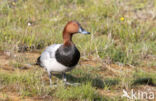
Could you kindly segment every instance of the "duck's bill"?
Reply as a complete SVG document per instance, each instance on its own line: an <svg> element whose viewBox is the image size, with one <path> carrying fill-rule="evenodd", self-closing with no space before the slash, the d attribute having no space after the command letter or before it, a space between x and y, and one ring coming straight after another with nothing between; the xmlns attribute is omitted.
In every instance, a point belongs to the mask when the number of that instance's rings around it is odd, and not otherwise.
<svg viewBox="0 0 156 101"><path fill-rule="evenodd" d="M80 33L85 34L89 34L91 33L84 30Z"/></svg>
<svg viewBox="0 0 156 101"><path fill-rule="evenodd" d="M81 27L79 29L79 33L86 34L90 34L90 32L88 32Z"/></svg>

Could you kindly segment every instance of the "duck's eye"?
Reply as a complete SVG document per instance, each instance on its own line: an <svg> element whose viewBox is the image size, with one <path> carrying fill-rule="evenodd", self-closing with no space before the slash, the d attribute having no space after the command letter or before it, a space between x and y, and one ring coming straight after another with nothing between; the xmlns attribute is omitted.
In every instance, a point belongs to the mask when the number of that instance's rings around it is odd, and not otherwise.
<svg viewBox="0 0 156 101"><path fill-rule="evenodd" d="M78 25L74 23L73 26L77 27L76 26Z"/></svg>

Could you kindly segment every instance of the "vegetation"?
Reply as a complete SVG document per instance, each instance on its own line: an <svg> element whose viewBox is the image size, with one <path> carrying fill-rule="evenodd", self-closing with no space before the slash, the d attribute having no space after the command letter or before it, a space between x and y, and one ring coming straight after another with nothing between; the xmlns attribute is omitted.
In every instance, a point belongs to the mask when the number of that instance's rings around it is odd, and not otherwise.
<svg viewBox="0 0 156 101"><path fill-rule="evenodd" d="M123 88L129 91L132 89L142 89L146 86L155 90L156 82L156 26L156 0L0 0L0 100L4 101L13 100L7 92L11 92L18 96L23 100L27 98L40 100L46 101L52 101L48 99L74 101L81 101L126 101L129 100L121 97ZM62 31L66 23L71 20L76 20L80 22L85 29L91 32L91 35L85 36L78 34L73 37L73 41L81 52L81 59L79 65L73 71L68 73L68 80L71 82L78 82L82 85L74 87L70 86L64 87L59 74L56 75L51 79L58 84L58 87L50 88L47 74L43 69L33 65L41 52L49 45L55 43L62 43Z"/></svg>

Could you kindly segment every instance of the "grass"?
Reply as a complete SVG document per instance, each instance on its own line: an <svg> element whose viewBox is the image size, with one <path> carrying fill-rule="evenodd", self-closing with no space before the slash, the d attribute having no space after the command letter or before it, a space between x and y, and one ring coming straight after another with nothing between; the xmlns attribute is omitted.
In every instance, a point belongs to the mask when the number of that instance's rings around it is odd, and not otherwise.
<svg viewBox="0 0 156 101"><path fill-rule="evenodd" d="M131 88L135 88L142 85L147 85L154 88L156 84L155 66L156 68L156 30L155 26L156 22L155 18L156 6L155 0L97 0L99 1L91 0L83 1L85 0L37 0L39 1L31 0L0 0L0 54L3 53L9 52L11 54L4 58L4 54L0 56L1 61L0 66L0 88L3 92L8 91L15 92L24 97L41 97L48 96L47 100L51 97L57 100L67 100L75 101L73 100L88 101L125 101L128 99L121 98L122 93L122 89L130 90ZM81 83L81 86L64 88L66 87L61 86L57 88L50 88L47 74L35 66L26 70L21 69L27 64L33 64L39 55L45 48L45 47L54 43L62 43L62 30L66 23L71 20L76 20L80 22L85 29L91 32L91 35L85 36L78 34L73 37L73 41L81 52L81 60L77 68L68 74L67 77L70 82L77 82ZM61 75L55 75L53 81L62 85L61 79ZM7 67L11 68L15 71L8 71L2 70ZM7 95L6 99L9 99Z"/></svg>
<svg viewBox="0 0 156 101"><path fill-rule="evenodd" d="M12 89L16 90L21 96L31 96L35 94L40 94L38 95L45 94L48 89L49 88L45 87L43 89L44 84L42 83L40 77L41 79L41 76L39 72L31 73L33 72L24 73L23 71L22 73L19 71L16 72L12 74L4 72L3 74L3 71L0 75L1 75L0 82L1 80L0 84L5 85L12 85L16 87ZM9 86L7 89L9 90Z"/></svg>
<svg viewBox="0 0 156 101"><path fill-rule="evenodd" d="M135 79L132 85L142 84L146 84L150 85L155 86L156 82L156 77L155 79L156 75L155 73L148 73L141 71L138 73L134 73L134 77Z"/></svg>
<svg viewBox="0 0 156 101"><path fill-rule="evenodd" d="M55 1L41 0L34 3L34 1L23 1L19 0L15 2L7 1L2 1L1 14L1 49L6 51L9 47L2 46L2 44L7 43L13 43L17 46L23 44L29 47L42 48L53 43L61 43L62 41L61 33L63 28L67 21L76 19L82 22L86 21L83 25L87 29L91 31L92 35L84 37L79 35L73 38L75 42L80 49L82 53L86 53L91 54L92 50L97 49L96 55L98 55L102 58L110 57L113 62L119 62L125 64L138 65L142 63L143 58L138 56L142 53L146 54L150 54L155 55L156 51L150 45L155 44L155 33L156 31L153 25L154 23L153 21L149 22L144 22L133 18L134 15L129 17L125 17L124 22L119 19L125 15L121 13L125 10L117 5L120 5L119 1L110 0L110 2L100 1L95 1L97 2L91 0L87 3L83 1L65 1L63 2L59 1L55 2ZM138 4L139 0L137 2L134 6L134 0L130 2L122 2L125 3L130 3L125 6L133 5L134 9L137 4L138 8L140 4ZM148 44L150 46L145 50L143 50L144 46ZM143 3L145 8L148 2L144 1ZM97 4L97 6L92 6L93 2ZM96 19L91 21L90 19ZM57 4L54 6L50 5ZM75 8L73 12L73 7ZM152 32L154 34L151 36ZM68 6L68 9L65 7ZM27 24L30 23L30 26ZM87 7L90 6L90 8Z"/></svg>
<svg viewBox="0 0 156 101"><path fill-rule="evenodd" d="M96 92L94 88L93 89L90 83L77 87L70 87L69 89L67 88L62 87L57 90L56 92L56 96L62 99L69 100L69 99L76 100L83 100L84 99L90 101L94 100L96 97L96 95L97 97Z"/></svg>

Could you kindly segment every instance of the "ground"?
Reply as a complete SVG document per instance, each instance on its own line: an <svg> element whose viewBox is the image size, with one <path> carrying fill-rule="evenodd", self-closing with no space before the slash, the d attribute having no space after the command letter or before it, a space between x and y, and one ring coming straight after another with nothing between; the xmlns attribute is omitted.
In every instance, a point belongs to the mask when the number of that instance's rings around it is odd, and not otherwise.
<svg viewBox="0 0 156 101"><path fill-rule="evenodd" d="M68 73L72 83L72 79L77 79L73 81L79 81L83 83L92 82L92 86L96 88L96 92L101 95L99 96L105 97L109 97L111 98L107 100L113 100L113 98L116 98L121 100L120 96L124 93L122 91L123 89L132 90L128 86L132 83L129 82L136 82L132 80L130 81L123 80L126 79L134 79L129 77L134 76L134 71L136 71L136 69L132 67L128 66L122 66L115 64L106 64L97 59L94 59L91 57L87 59L88 60L82 59L79 64L79 65L72 73ZM18 68L13 67L9 65L10 61L14 61L14 57L10 59L4 52L1 52L1 56L0 57L1 61L2 61L0 66L1 68L0 70L2 74L6 74L11 76L12 74L16 77L14 78L6 77L7 79L10 78L11 81L6 81L10 83L4 85L0 88L2 92L0 94L2 101L9 101L7 100L16 101L51 101L51 99L60 100L55 95L55 99L51 94L50 91L46 91L46 94L43 93L42 95L34 94L31 91L31 87L28 91L30 91L31 92L25 92L19 90L21 89L25 89L25 86L24 88L16 85L16 83L21 83L26 81L21 81L19 82L13 79L21 80L23 78L18 78L18 76L30 74L30 72L36 73L33 76L37 75L42 77L42 80L45 82L46 86L49 86L49 81L48 76L45 70L44 69L39 67L32 64L25 64L22 66ZM155 81L150 81L150 78L148 81L148 75L147 77L147 81L143 82L138 80L138 85L135 85L135 87L131 87L137 91L139 90L142 91L147 91L148 89L156 95ZM18 53L17 52L16 57L21 56L23 56L33 63L35 63L35 62L37 58L40 54L35 52L26 52L24 53ZM143 71L155 73L156 68L154 67L147 69L147 67L141 67ZM96 75L98 75L98 77L90 77L90 73ZM85 72L80 70L87 70L87 74L83 73ZM54 78L52 79L56 81L56 79L61 80L60 78ZM73 73L77 72L77 68L81 73ZM73 77L69 74L74 74L75 77ZM55 91L54 88L48 88L54 91ZM122 80L120 84L118 80L118 79ZM38 86L42 86L44 85L38 84ZM34 86L35 83L32 83L32 86ZM38 74L40 72L43 74ZM38 92L40 91L36 92L34 93L40 93ZM103 66L104 67L99 67L99 66ZM35 80L39 80L41 79L37 79ZM31 78L32 77L28 78L31 79ZM141 78L142 77L138 78L141 79ZM3 82L3 81L4 80L0 81ZM34 88L37 89L37 87ZM43 89L45 89L44 86ZM81 75L83 76L78 76ZM85 76L87 75L88 77ZM129 83L130 83L130 84L126 84Z"/></svg>
<svg viewBox="0 0 156 101"><path fill-rule="evenodd" d="M97 0L99 1L91 0L63 0L65 1L57 0L0 0L0 75L0 101L75 101L122 101L137 100L132 98L130 99L122 96L123 94L123 90L127 91L130 96L133 89L140 101L149 101L153 94L154 98L150 100L156 101L156 27L156 0ZM58 85L55 87L50 87L48 75L44 68L35 65L37 59L46 47L55 43L62 43L62 30L66 23L71 20L75 20L79 21L83 28L92 33L86 36L78 34L73 37L73 41L81 53L81 57L79 62L75 69L67 73L67 80L70 82L77 82L81 84L78 86L64 86L60 74L55 74L52 78L53 83ZM146 94L142 98L141 93L148 93Z"/></svg>

